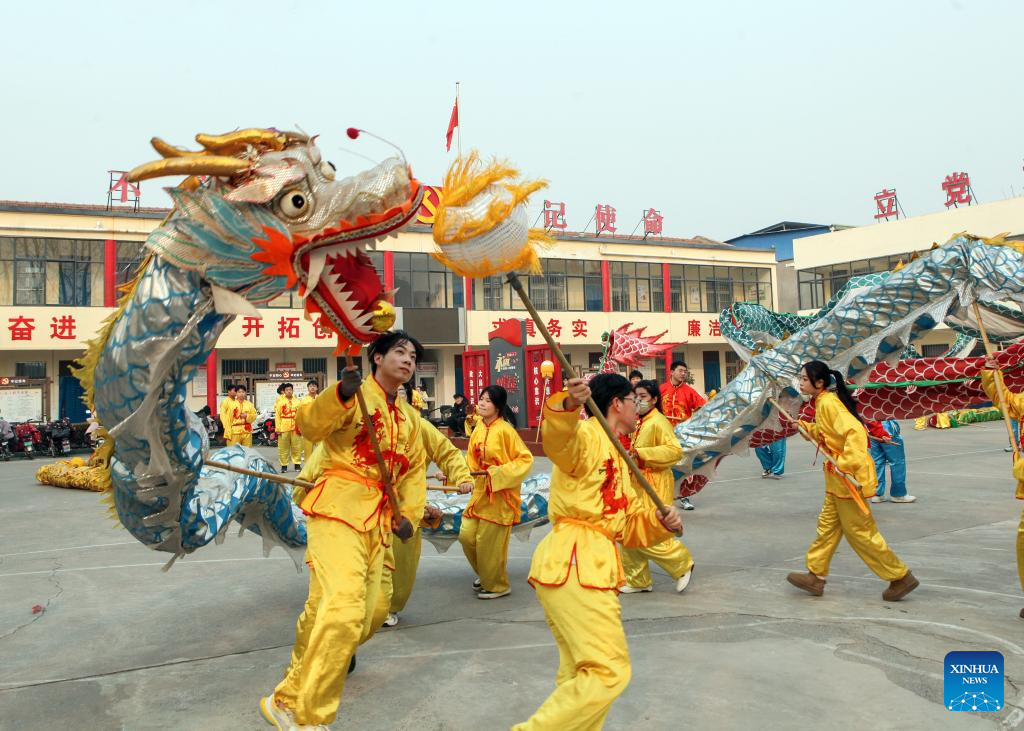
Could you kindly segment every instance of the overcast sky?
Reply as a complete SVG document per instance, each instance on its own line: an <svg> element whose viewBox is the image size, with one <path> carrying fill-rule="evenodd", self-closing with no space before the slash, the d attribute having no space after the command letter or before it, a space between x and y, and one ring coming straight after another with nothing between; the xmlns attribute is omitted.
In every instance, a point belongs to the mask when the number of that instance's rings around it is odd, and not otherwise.
<svg viewBox="0 0 1024 731"><path fill-rule="evenodd" d="M108 168L125 169L154 158L147 141L153 134L183 146L196 134L250 126L298 127L320 135L325 154L345 173L369 165L343 148L382 159L390 150L374 140L348 141L345 127L364 127L401 145L421 181L438 183L451 159L443 143L457 80L462 83L463 148L509 158L530 175L549 179L551 190L536 197L531 220L545 197L566 202L570 229L583 228L599 202L617 207L619 233L629 233L648 206L662 210L666 235L727 238L784 220L864 225L873 222L875 192L894 187L908 216L943 210L942 178L952 171L967 171L981 203L1024 193L1020 31L1024 24L1024 3L979 1L666 3L544 2L193 2L16 2L0 4L0 141L0 199L104 203ZM157 181L143 185L143 204L169 204Z"/></svg>

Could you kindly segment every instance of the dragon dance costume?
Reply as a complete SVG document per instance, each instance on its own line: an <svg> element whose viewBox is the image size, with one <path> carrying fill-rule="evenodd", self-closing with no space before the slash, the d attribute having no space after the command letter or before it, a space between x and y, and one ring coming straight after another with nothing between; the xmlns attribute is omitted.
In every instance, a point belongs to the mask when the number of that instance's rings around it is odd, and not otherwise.
<svg viewBox="0 0 1024 731"><path fill-rule="evenodd" d="M673 501L674 480L671 468L683 457L683 451L673 433L670 422L659 410L653 409L639 418L631 442L639 466L664 503L668 506ZM675 581L692 569L694 563L691 554L683 542L672 537L667 540L648 547L622 548L622 561L628 586L635 588L644 588L653 585L648 561L653 561L669 574ZM655 507L653 501L634 481L633 486L635 493L646 509Z"/></svg>
<svg viewBox="0 0 1024 731"><path fill-rule="evenodd" d="M637 499L627 476L627 466L595 419L580 420L576 410L565 410L566 393L557 393L547 400L541 432L544 451L555 466L551 480L549 513L554 529L538 544L532 559L528 581L535 589L559 651L559 665L555 690L527 722L512 727L517 731L600 728L614 700L626 689L631 671L617 590L626 580L617 546L638 547L655 545L672 537L659 520L655 509Z"/></svg>
<svg viewBox="0 0 1024 731"><path fill-rule="evenodd" d="M273 697L278 704L291 710L297 724L328 724L336 718L349 662L358 645L372 634L374 617L386 612L389 600L381 590L384 557L391 540L392 507L384 494L381 474L372 450L366 423L361 417L354 397L343 400L339 386L327 390L312 403L301 406L296 417L302 432L315 441L323 441L323 472L315 486L303 496L301 506L306 517L308 538L306 560L310 570L309 596L296 626L296 640L289 666ZM424 487L411 479L421 472L424 455L420 433L421 419L405 401L390 399L374 377L360 386L404 515L415 525L422 518L425 501Z"/></svg>
<svg viewBox="0 0 1024 731"><path fill-rule="evenodd" d="M504 593L510 590L507 568L508 547L512 529L521 519L521 503L520 490L523 480L528 476L533 464L533 456L513 426L499 416L490 425L481 420L471 433L467 453L467 461L471 471L487 473L475 477L472 495L462 517L459 540L468 561L479 578L482 591L486 593Z"/></svg>
<svg viewBox="0 0 1024 731"><path fill-rule="evenodd" d="M301 435L302 449L302 454L303 462L307 462L311 459L317 444L303 435ZM299 399L298 405L301 406L304 404L311 403L315 400L315 396L308 394Z"/></svg>

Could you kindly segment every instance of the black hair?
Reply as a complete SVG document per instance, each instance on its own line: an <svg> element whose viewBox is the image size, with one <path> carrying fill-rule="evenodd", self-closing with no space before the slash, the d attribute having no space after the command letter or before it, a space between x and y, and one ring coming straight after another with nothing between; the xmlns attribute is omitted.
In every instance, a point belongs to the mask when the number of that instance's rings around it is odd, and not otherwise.
<svg viewBox="0 0 1024 731"><path fill-rule="evenodd" d="M319 389L319 384L317 380L316 379L312 379L307 382L307 388L310 386L315 386Z"/></svg>
<svg viewBox="0 0 1024 731"><path fill-rule="evenodd" d="M245 391L247 392L247 388L244 384L239 384L235 386L236 390L240 390Z"/></svg>
<svg viewBox="0 0 1024 731"><path fill-rule="evenodd" d="M465 397L463 393L459 392L454 394L453 398L461 398L465 400Z"/></svg>
<svg viewBox="0 0 1024 731"><path fill-rule="evenodd" d="M486 393L494 406L495 406L497 413L514 427L518 426L517 425L516 417L508 405L508 392L504 387L497 385L490 385L481 390L480 398Z"/></svg>
<svg viewBox="0 0 1024 731"><path fill-rule="evenodd" d="M821 361L815 360L803 364L802 368L813 385L817 388L818 382L823 383L825 388L834 383L836 394L842 403L853 416L863 423L863 420L859 413L857 405L846 385L843 375L838 371L830 369L827 364Z"/></svg>
<svg viewBox="0 0 1024 731"><path fill-rule="evenodd" d="M227 384L226 387L226 392L229 392L233 390L237 389L238 386L235 384Z"/></svg>
<svg viewBox="0 0 1024 731"><path fill-rule="evenodd" d="M285 390L289 387L294 388L294 383L286 382L279 385L276 392L280 395L284 393Z"/></svg>
<svg viewBox="0 0 1024 731"><path fill-rule="evenodd" d="M641 371L634 369L629 374L628 378L631 380L635 377L639 377L643 381L643 374Z"/></svg>
<svg viewBox="0 0 1024 731"><path fill-rule="evenodd" d="M375 355L379 354L383 357L394 348L403 343L408 343L414 347L417 363L423 359L425 352L423 347L419 341L404 330L392 330L384 333L371 343L368 349L371 373L376 374L377 365L374 359Z"/></svg>
<svg viewBox="0 0 1024 731"><path fill-rule="evenodd" d="M655 400L653 406L660 411L662 406L662 400L659 386L656 381L647 379L639 381L634 387L634 389L644 388Z"/></svg>
<svg viewBox="0 0 1024 731"><path fill-rule="evenodd" d="M671 363L670 371L674 370L680 366L688 368L687 363L683 360L676 360Z"/></svg>
<svg viewBox="0 0 1024 731"><path fill-rule="evenodd" d="M619 374L611 373L602 373L593 377L588 384L594 402L603 415L607 416L608 410L613 399L617 398L621 400L633 392L634 388L626 378ZM588 415L594 416L589 407L585 405Z"/></svg>

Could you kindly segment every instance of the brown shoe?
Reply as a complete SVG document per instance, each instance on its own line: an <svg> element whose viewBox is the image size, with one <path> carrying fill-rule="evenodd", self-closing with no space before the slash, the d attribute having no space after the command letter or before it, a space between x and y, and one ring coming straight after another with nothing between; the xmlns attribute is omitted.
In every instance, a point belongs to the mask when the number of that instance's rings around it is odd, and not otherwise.
<svg viewBox="0 0 1024 731"><path fill-rule="evenodd" d="M1020 612L1020 618L1024 619L1024 608L1022 608Z"/></svg>
<svg viewBox="0 0 1024 731"><path fill-rule="evenodd" d="M787 581L791 584L809 593L814 596L822 596L826 582L825 580L818 577L811 572L803 573L794 572L787 575Z"/></svg>
<svg viewBox="0 0 1024 731"><path fill-rule="evenodd" d="M909 570L906 575L898 580L890 582L889 587L884 591L882 596L885 601L897 602L919 586L919 582Z"/></svg>

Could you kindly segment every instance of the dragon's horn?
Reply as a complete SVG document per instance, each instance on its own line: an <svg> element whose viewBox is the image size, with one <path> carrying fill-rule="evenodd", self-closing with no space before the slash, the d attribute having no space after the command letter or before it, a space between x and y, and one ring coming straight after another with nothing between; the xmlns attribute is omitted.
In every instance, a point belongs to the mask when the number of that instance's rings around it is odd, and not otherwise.
<svg viewBox="0 0 1024 731"><path fill-rule="evenodd" d="M131 170L127 176L128 180L135 182L158 177L181 175L193 176L210 175L224 177L238 174L249 169L251 164L249 161L227 156L193 154L188 156L176 157L155 161L140 165Z"/></svg>
<svg viewBox="0 0 1024 731"><path fill-rule="evenodd" d="M250 146L258 149L279 151L284 149L291 138L289 134L277 130L256 128L248 128L221 135L197 134L195 139L204 149L210 152L220 154L233 154L244 151Z"/></svg>
<svg viewBox="0 0 1024 731"><path fill-rule="evenodd" d="M188 150L174 146L157 137L151 139L151 146L164 158L169 158L182 157L199 154Z"/></svg>

